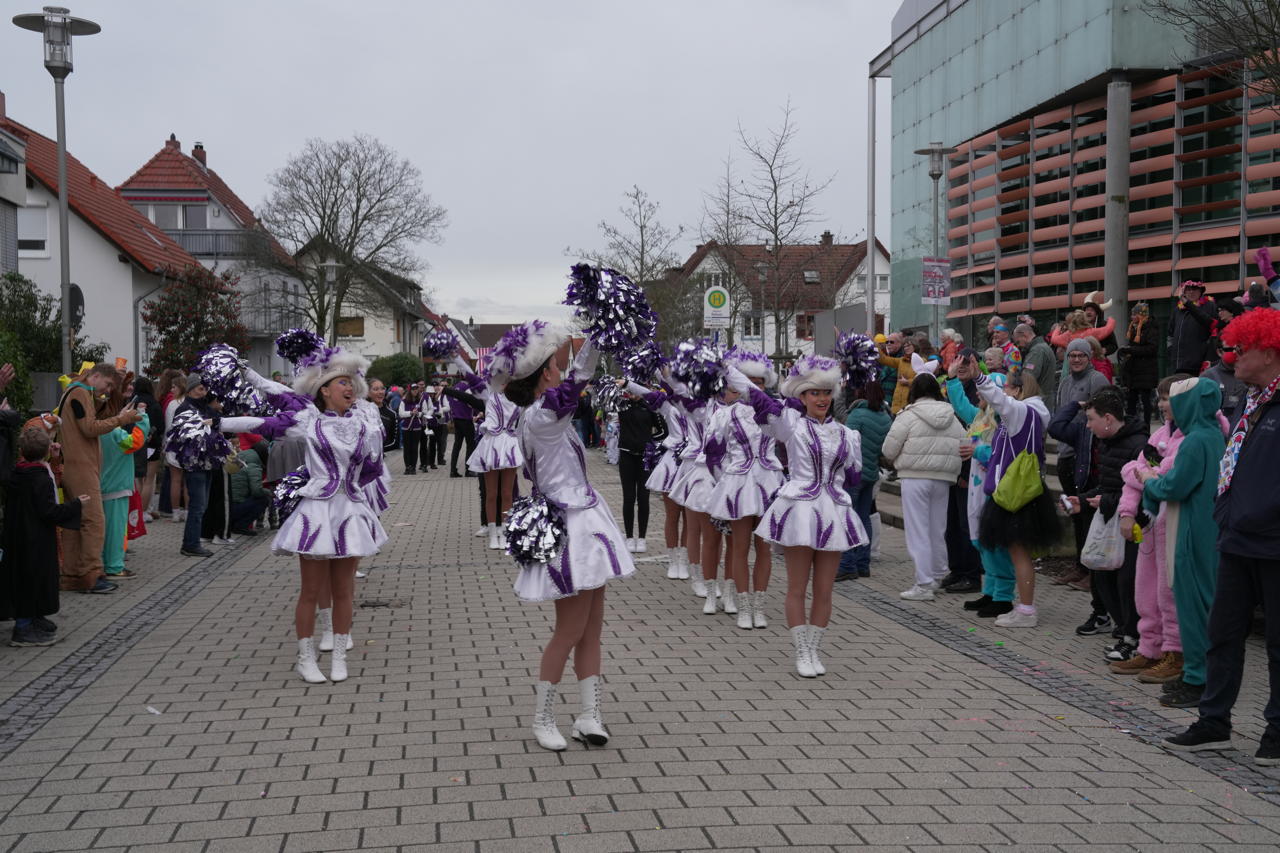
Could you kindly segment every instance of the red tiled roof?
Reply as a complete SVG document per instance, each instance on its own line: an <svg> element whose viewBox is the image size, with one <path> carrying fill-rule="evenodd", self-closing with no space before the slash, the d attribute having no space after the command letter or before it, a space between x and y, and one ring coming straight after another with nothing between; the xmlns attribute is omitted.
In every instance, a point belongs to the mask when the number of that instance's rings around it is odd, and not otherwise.
<svg viewBox="0 0 1280 853"><path fill-rule="evenodd" d="M699 246L686 262L672 275L682 279L690 278L708 255L714 252L734 266L738 280L743 282L749 295L764 302L759 308L769 310L782 301L789 303L784 307L802 312L830 309L837 292L855 272L866 256L866 240L853 244L822 243L781 246L781 261L775 276L775 255L762 244L742 245L723 247L713 241ZM805 283L804 275L807 271L818 272L818 283ZM762 270L768 278L762 282L759 277ZM880 250L888 255L882 244L877 241Z"/></svg>
<svg viewBox="0 0 1280 853"><path fill-rule="evenodd" d="M198 265L196 259L133 208L118 192L100 179L80 161L68 153L67 158L69 208L116 246L135 263L151 272L181 273L186 267ZM7 117L0 117L0 127L23 140L26 145L26 165L28 174L54 194L58 194L56 142Z"/></svg>

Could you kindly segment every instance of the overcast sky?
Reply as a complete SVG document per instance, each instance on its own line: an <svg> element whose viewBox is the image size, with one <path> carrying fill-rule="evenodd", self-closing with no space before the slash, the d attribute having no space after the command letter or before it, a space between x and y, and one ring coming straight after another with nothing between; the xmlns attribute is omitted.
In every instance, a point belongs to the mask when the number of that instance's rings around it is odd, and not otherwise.
<svg viewBox="0 0 1280 853"><path fill-rule="evenodd" d="M818 205L830 230L851 241L865 235L866 73L868 60L887 45L895 0L424 0L420 2L377 0L68 0L72 14L97 20L103 33L75 42L75 71L68 82L68 148L105 180L117 186L159 149L172 131L188 151L197 139L207 147L209 164L255 209L267 195L266 177L311 137L334 139L361 132L376 136L418 165L433 199L450 211L443 244L422 247L430 268L423 278L439 310L492 323L554 315L570 260L564 249L599 245L598 221L615 218L624 192L637 183L661 204L661 220L689 228L681 253L693 251L702 193L714 186L726 156L737 152L736 128L765 135L789 98L798 124L797 154L815 177L836 176ZM8 2L0 31L0 83L12 118L54 136L52 82L41 64L40 37L6 23L13 12L39 10ZM888 81L880 85L878 236L888 244Z"/></svg>

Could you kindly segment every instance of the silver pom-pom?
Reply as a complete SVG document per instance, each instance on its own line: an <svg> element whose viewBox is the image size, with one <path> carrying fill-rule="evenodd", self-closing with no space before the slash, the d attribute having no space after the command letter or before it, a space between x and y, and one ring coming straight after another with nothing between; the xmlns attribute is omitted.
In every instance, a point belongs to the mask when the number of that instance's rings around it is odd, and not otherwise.
<svg viewBox="0 0 1280 853"><path fill-rule="evenodd" d="M562 513L539 493L516 499L511 507L505 527L506 553L514 558L520 567L530 567L550 563L558 559L565 544L566 528Z"/></svg>
<svg viewBox="0 0 1280 853"><path fill-rule="evenodd" d="M308 483L310 478L308 468L303 465L281 478L273 490L272 501L278 513L279 520L282 522L293 512L300 500L299 490Z"/></svg>

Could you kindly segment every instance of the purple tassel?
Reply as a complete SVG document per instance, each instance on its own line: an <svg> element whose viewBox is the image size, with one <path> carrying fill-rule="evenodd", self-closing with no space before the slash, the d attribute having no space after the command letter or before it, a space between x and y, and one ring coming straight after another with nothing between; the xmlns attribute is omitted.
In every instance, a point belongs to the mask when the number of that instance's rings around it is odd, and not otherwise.
<svg viewBox="0 0 1280 853"><path fill-rule="evenodd" d="M274 489L272 499L281 523L293 512L301 499L298 493L309 481L310 477L308 469L303 465L281 478Z"/></svg>
<svg viewBox="0 0 1280 853"><path fill-rule="evenodd" d="M695 399L707 400L719 394L725 387L724 369L721 352L706 338L683 341L676 346L671 361L671 370L672 376L687 386Z"/></svg>
<svg viewBox="0 0 1280 853"><path fill-rule="evenodd" d="M460 342L454 333L446 329L438 329L425 337L421 348L422 357L437 360L446 360L452 358L459 350Z"/></svg>
<svg viewBox="0 0 1280 853"><path fill-rule="evenodd" d="M878 379L879 373L878 351L873 341L864 335L850 332L839 335L832 353L840 363L844 380L849 387L861 387Z"/></svg>
<svg viewBox="0 0 1280 853"><path fill-rule="evenodd" d="M539 493L535 492L531 495L515 500L511 507L504 530L507 545L506 553L513 557L518 565L525 568L551 563L559 558L567 539L567 531L562 512Z"/></svg>

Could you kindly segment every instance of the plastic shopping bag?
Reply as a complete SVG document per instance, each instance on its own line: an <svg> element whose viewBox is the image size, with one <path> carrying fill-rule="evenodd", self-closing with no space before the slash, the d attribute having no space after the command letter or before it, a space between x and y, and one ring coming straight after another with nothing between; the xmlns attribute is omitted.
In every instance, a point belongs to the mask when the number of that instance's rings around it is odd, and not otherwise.
<svg viewBox="0 0 1280 853"><path fill-rule="evenodd" d="M1117 510L1109 521L1104 519L1102 512L1095 512L1080 557L1081 564L1092 570L1114 570L1120 568L1124 561L1125 553L1125 543L1120 530L1120 514Z"/></svg>

